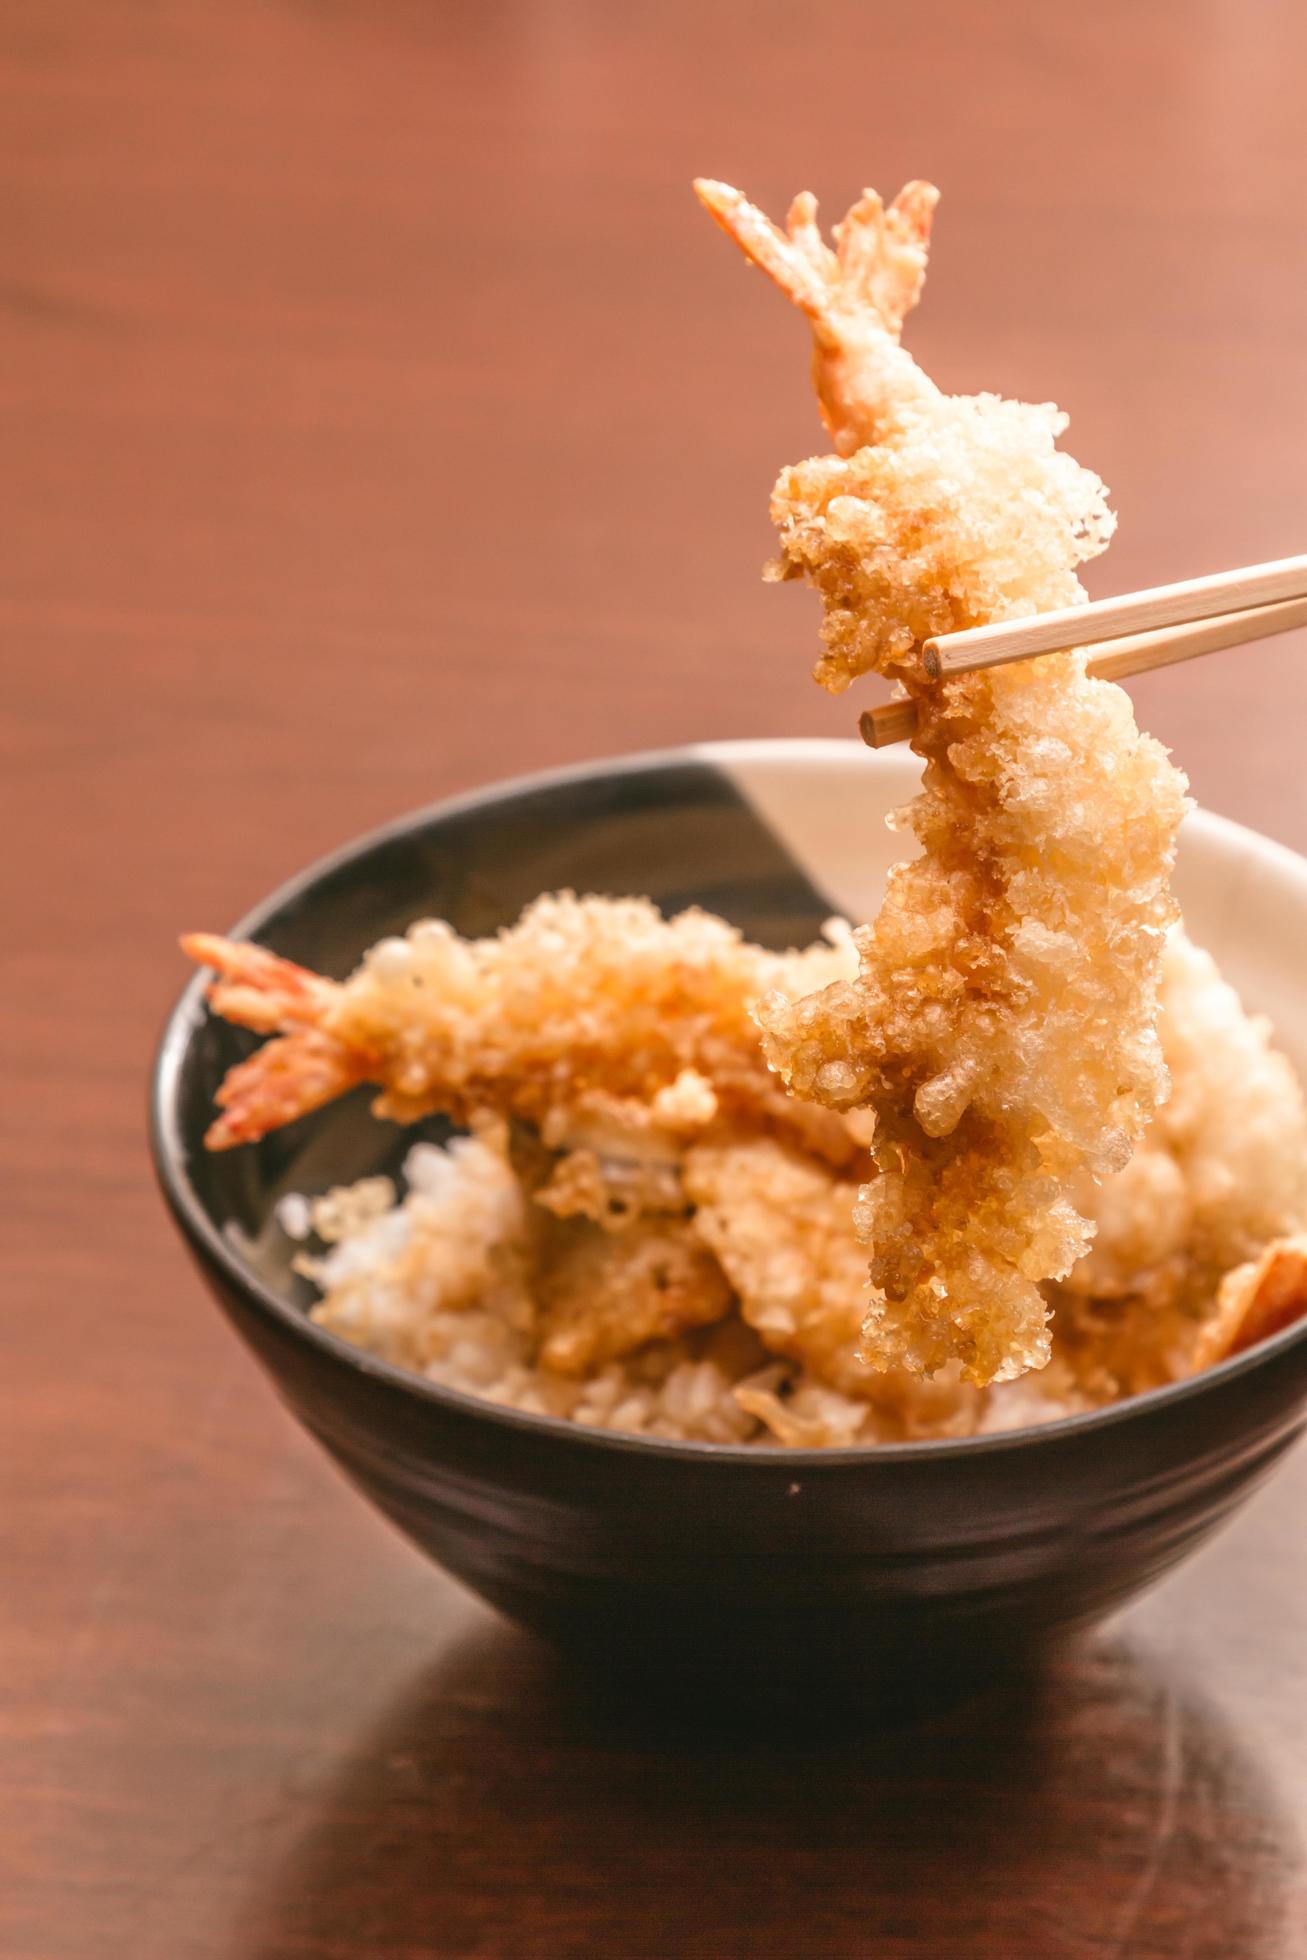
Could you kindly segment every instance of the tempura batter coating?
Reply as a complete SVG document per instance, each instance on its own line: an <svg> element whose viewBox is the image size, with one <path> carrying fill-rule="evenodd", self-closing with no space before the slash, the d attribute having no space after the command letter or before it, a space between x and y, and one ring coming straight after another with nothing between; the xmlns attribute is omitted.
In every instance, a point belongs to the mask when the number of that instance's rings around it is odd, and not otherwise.
<svg viewBox="0 0 1307 1960"><path fill-rule="evenodd" d="M864 1315L867 1289L866 1261L850 1226L857 1185L767 1137L698 1144L687 1154L683 1186L695 1206L695 1233L715 1252L740 1300L740 1312L772 1352L809 1365L830 1385L855 1395L874 1396L878 1379L856 1355L858 1331Z"/></svg>
<svg viewBox="0 0 1307 1960"><path fill-rule="evenodd" d="M899 1369L875 1370L857 1353L858 1333L866 1311L867 1279L865 1255L851 1227L855 1187L842 1175L770 1137L737 1142L700 1144L687 1153L684 1189L696 1205L693 1223L696 1234L714 1252L738 1298L740 1315L772 1353L799 1364L808 1380L866 1407L866 1417L855 1434L862 1440L893 1440L971 1432L977 1422L982 1397L950 1368L928 1383ZM793 1400L778 1401L774 1389L751 1384L745 1402L782 1437L787 1414L794 1442L811 1440L793 1422Z"/></svg>
<svg viewBox="0 0 1307 1960"><path fill-rule="evenodd" d="M581 1376L608 1361L645 1345L725 1318L735 1299L718 1262L700 1241L689 1218L641 1218L619 1234L603 1233L584 1220L553 1228L538 1255L535 1295L540 1309L540 1364L563 1375Z"/></svg>
<svg viewBox="0 0 1307 1960"><path fill-rule="evenodd" d="M886 213L870 192L837 229L838 258L819 243L811 199L799 200L786 237L725 186L699 187L711 211L813 321L819 396L839 453L784 471L772 499L782 554L772 576L807 578L826 607L819 680L837 690L871 668L902 684L918 703L917 751L927 763L922 793L901 819L924 847L920 859L895 869L879 919L859 933L860 975L804 1000L786 988L759 1008L767 1056L796 1094L839 1110L874 1109L877 1171L857 1209L876 1293L863 1333L869 1360L929 1374L955 1358L973 1383L1000 1381L1047 1363L1051 1342L1040 1282L1067 1272L1089 1243L1090 1227L1071 1199L1077 1174L1118 1171L1166 1089L1155 1021L1163 934L1175 915L1168 882L1186 785L1159 746L1137 731L1126 695L1088 677L1076 653L932 684L920 656L925 636L1078 602L1077 564L1104 548L1113 526L1101 482L1053 446L1065 420L1052 408L940 394L898 345L898 329L921 281L902 277L904 207L917 214L921 257L931 200L914 185Z"/></svg>

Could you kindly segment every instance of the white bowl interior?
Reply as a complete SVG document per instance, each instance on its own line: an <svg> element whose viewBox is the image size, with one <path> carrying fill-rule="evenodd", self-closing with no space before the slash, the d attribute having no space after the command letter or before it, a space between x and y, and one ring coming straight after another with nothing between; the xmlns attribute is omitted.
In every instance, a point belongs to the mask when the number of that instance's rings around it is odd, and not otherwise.
<svg viewBox="0 0 1307 1960"><path fill-rule="evenodd" d="M705 745L696 752L726 772L841 912L857 923L875 915L891 864L916 853L913 839L888 830L884 818L916 794L921 767L907 750L873 752L860 743L813 740ZM1307 861L1280 845L1226 819L1200 809L1187 818L1181 833L1175 885L1190 937L1209 951L1248 1008L1269 1016L1278 1043L1307 1081Z"/></svg>

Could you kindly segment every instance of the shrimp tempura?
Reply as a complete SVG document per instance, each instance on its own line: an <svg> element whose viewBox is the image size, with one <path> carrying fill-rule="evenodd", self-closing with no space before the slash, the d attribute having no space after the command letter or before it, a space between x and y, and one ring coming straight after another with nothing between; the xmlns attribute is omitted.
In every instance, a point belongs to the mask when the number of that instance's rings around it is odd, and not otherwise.
<svg viewBox="0 0 1307 1960"><path fill-rule="evenodd" d="M483 940L463 940L444 922L424 921L373 948L345 983L320 977L255 945L194 933L182 941L187 953L220 973L208 996L217 1012L235 1023L275 1037L230 1070L216 1098L223 1112L206 1135L210 1149L250 1142L365 1082L380 1088L376 1114L407 1123L438 1110L460 1124L507 1118L532 1127L548 1151L567 1150L564 1194L555 1176L551 1206L562 1215L602 1209L606 1186L626 1205L650 1203L644 1184L688 1142L716 1126L774 1127L839 1163L860 1151L847 1122L823 1107L804 1106L783 1091L763 1062L751 1009L761 994L779 987L804 990L854 968L847 928L830 928L835 942L781 955L752 944L726 922L693 908L666 921L648 901L580 898L566 892L534 900L514 926Z"/></svg>
<svg viewBox="0 0 1307 1960"><path fill-rule="evenodd" d="M1086 675L1084 653L1063 654L931 684L920 654L926 637L1082 601L1075 566L1105 548L1114 524L1100 480L1054 447L1066 419L1054 407L942 394L899 345L899 327L921 291L935 190L913 183L887 208L869 191L834 231L834 251L821 239L812 197L796 199L784 234L728 186L699 183L708 210L810 319L818 400L837 452L784 470L772 495L781 555L767 576L813 583L825 605L818 679L834 692L871 669L896 681L919 704L915 748L926 764L923 792L899 820L921 840L922 857L895 870L878 920L858 933L860 974L803 999L785 988L760 1005L766 1054L795 1093L837 1110L874 1109L876 1174L857 1205L875 1293L862 1338L869 1361L930 1374L954 1358L977 1385L1013 1377L1049 1359L1048 1311L1038 1283L1068 1273L1093 1233L1071 1199L1077 1174L1102 1177L1122 1166L1168 1085L1157 1036L1157 995L1164 934L1175 913L1168 882L1186 785L1158 744L1138 731L1125 693Z"/></svg>
<svg viewBox="0 0 1307 1960"><path fill-rule="evenodd" d="M713 1322L728 1312L732 1295L716 1258L694 1234L681 1172L685 1147L706 1137L777 1133L830 1165L866 1164L860 1123L787 1095L765 1064L751 1008L763 992L783 985L803 991L855 967L847 928L829 927L830 942L781 955L752 944L722 920L692 909L666 921L649 902L560 894L533 901L515 925L490 938L466 941L440 921L425 921L373 948L344 983L323 978L256 945L196 933L182 942L189 954L219 971L208 995L217 1013L272 1038L228 1071L217 1097L221 1112L205 1139L214 1150L249 1143L365 1082L380 1089L374 1112L404 1123L438 1111L490 1140L511 1184L529 1198L541 1363L560 1374L578 1375L642 1344Z"/></svg>

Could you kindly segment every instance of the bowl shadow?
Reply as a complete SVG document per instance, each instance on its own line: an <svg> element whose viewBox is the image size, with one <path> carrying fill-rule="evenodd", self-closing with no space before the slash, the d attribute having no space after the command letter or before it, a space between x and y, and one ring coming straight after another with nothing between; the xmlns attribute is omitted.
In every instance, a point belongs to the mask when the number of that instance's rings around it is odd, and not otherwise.
<svg viewBox="0 0 1307 1960"><path fill-rule="evenodd" d="M1295 1833L1268 1782L1217 1708L1145 1648L1113 1636L1078 1643L926 1726L873 1732L836 1706L775 1711L767 1725L686 1705L631 1699L621 1684L583 1674L526 1635L502 1627L464 1641L411 1683L327 1787L303 1835L242 1909L235 1950L253 1960L341 1960L365 1950L375 1960L423 1955L712 1960L761 1955L810 1960L906 1956L1130 1956L1130 1960L1284 1960L1288 1887L1301 1868Z"/></svg>

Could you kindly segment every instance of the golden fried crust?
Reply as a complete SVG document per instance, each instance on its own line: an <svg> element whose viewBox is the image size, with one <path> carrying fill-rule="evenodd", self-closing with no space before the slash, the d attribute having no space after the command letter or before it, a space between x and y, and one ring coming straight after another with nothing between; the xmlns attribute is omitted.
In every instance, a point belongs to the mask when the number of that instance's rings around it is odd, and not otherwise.
<svg viewBox="0 0 1307 1960"><path fill-rule="evenodd" d="M648 1219L612 1234L587 1223L554 1226L542 1240L534 1278L534 1293L539 1309L540 1361L543 1366L565 1376L581 1376L641 1346L720 1320L734 1304L731 1290L718 1262L691 1231L688 1221Z"/></svg>
<svg viewBox="0 0 1307 1960"><path fill-rule="evenodd" d="M806 1375L848 1397L872 1404L882 1419L881 1436L949 1433L974 1427L982 1398L951 1370L929 1383L900 1369L876 1370L859 1358L856 1341L868 1291L865 1258L852 1225L856 1183L768 1138L696 1148L687 1155L684 1186L696 1205L695 1230L717 1256L738 1297L740 1315L772 1352L800 1365ZM758 1405L758 1411L775 1427L779 1411ZM806 1441L800 1424L792 1440Z"/></svg>

